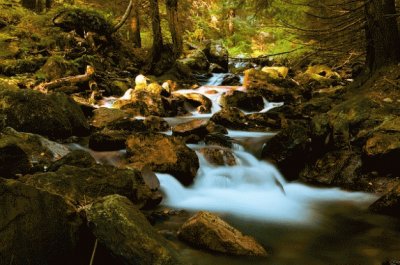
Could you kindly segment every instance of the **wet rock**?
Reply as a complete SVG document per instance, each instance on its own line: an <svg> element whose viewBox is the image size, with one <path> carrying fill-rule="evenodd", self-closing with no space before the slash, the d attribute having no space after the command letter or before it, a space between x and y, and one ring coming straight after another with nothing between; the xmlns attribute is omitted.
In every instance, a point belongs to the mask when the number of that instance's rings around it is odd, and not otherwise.
<svg viewBox="0 0 400 265"><path fill-rule="evenodd" d="M0 147L0 168L1 176L5 178L14 178L18 175L27 174L25 173L30 172L32 166L28 156L16 143L10 143Z"/></svg>
<svg viewBox="0 0 400 265"><path fill-rule="evenodd" d="M57 171L24 176L20 179L25 183L47 191L64 197L77 205L86 205L96 199L106 195L117 194L125 196L138 206L147 208L158 204L162 198L159 192L152 192L148 186L146 185L140 172L136 170L126 169L119 169L111 166L95 165L85 168L66 165L61 166Z"/></svg>
<svg viewBox="0 0 400 265"><path fill-rule="evenodd" d="M177 136L186 137L193 135L195 135L202 139L208 134L208 128L207 130L208 121L206 120L196 119L191 120L191 121L179 124L173 127L172 130L173 136Z"/></svg>
<svg viewBox="0 0 400 265"><path fill-rule="evenodd" d="M207 212L199 212L184 223L178 233L178 237L183 240L198 248L205 249L231 255L244 256L266 256L268 255L264 248L259 244L252 237L246 236L225 222L217 216Z"/></svg>
<svg viewBox="0 0 400 265"><path fill-rule="evenodd" d="M105 125L106 128L113 131L137 132L145 132L149 131L154 132L161 132L168 131L170 127L166 121L160 117L156 116L149 116L144 119L133 118L129 118L125 116L121 117L123 118L119 118L110 122Z"/></svg>
<svg viewBox="0 0 400 265"><path fill-rule="evenodd" d="M169 97L166 97L143 90L136 91L136 90L131 93L131 99L125 100L118 100L114 103L113 107L121 109L134 116L156 116L165 117L181 115L185 114L186 112L184 105L184 100L178 97L173 96Z"/></svg>
<svg viewBox="0 0 400 265"><path fill-rule="evenodd" d="M230 90L222 95L219 101L219 103L222 107L226 108L231 107L235 107L241 109L245 111L259 111L263 109L264 107L264 101L262 96L254 94L255 93L244 92L236 90Z"/></svg>
<svg viewBox="0 0 400 265"><path fill-rule="evenodd" d="M382 172L397 172L400 168L400 166L398 162L398 158L400 154L400 132L385 133L383 132L377 132L372 135L366 142L363 149L364 155L364 160L367 168L374 170L378 170Z"/></svg>
<svg viewBox="0 0 400 265"><path fill-rule="evenodd" d="M262 151L262 158L266 159L277 165L279 169L286 178L290 180L297 179L301 170L302 170L310 158L311 146L310 129L308 123L303 121L293 122L288 128L281 131L275 136L270 139L265 145Z"/></svg>
<svg viewBox="0 0 400 265"><path fill-rule="evenodd" d="M216 113L212 116L210 120L217 124L218 124L230 129L243 129L247 127L249 125L246 118L246 115L241 111L237 108L231 107L227 108L224 108L220 111Z"/></svg>
<svg viewBox="0 0 400 265"><path fill-rule="evenodd" d="M286 79L274 79L267 73L254 69L250 69L245 71L245 75L243 83L243 86L250 91L253 91L261 94L265 98L269 101L274 102L279 102L284 101L285 103L294 101L300 97L298 89L296 85Z"/></svg>
<svg viewBox="0 0 400 265"><path fill-rule="evenodd" d="M22 183L15 180L6 180L0 178L0 199L1 203L0 220L0 264L5 264L24 265L28 263L33 265L54 264L77 264L73 260L74 254L74 250L77 244L78 234L80 223L79 219L75 213L75 209L67 203L61 197Z"/></svg>
<svg viewBox="0 0 400 265"><path fill-rule="evenodd" d="M369 208L371 211L377 213L392 216L399 218L400 218L400 185L395 186L391 191L384 195L371 205Z"/></svg>
<svg viewBox="0 0 400 265"><path fill-rule="evenodd" d="M0 89L0 116L3 116L5 125L13 128L19 131L35 133L43 135L53 139L62 139L67 138L73 135L82 136L87 135L89 131L89 126L83 113L79 106L71 99L64 94L59 93L47 94L46 95L36 91L27 90Z"/></svg>
<svg viewBox="0 0 400 265"><path fill-rule="evenodd" d="M143 169L146 165L150 167L150 169L156 172L167 173L172 175L178 179L182 184L187 185L192 183L199 167L199 162L196 153L185 145L182 141L174 137L161 134L151 133L140 133L129 136L127 140L126 144L130 165L134 168Z"/></svg>
<svg viewBox="0 0 400 265"><path fill-rule="evenodd" d="M129 115L123 111L118 109L104 108L99 108L94 111L93 112L93 116L91 121L91 125L97 128L103 128L107 126L109 124L116 121L123 119L128 119Z"/></svg>
<svg viewBox="0 0 400 265"><path fill-rule="evenodd" d="M200 50L196 50L192 52L185 58L183 59L179 59L176 61L185 66L185 67L189 67L191 70L196 71L207 71L209 68L210 64L204 52Z"/></svg>
<svg viewBox="0 0 400 265"><path fill-rule="evenodd" d="M229 56L228 50L221 44L216 42L212 42L207 45L207 46L205 50L205 53L208 59L211 63L214 63L219 65L224 69L224 73L228 71Z"/></svg>
<svg viewBox="0 0 400 265"><path fill-rule="evenodd" d="M232 150L226 148L220 147L216 147L212 146L214 147L206 147L201 149L199 153L202 153L204 157L211 165L218 166L234 166L237 164L236 159L232 151Z"/></svg>
<svg viewBox="0 0 400 265"><path fill-rule="evenodd" d="M207 146L208 145L214 145L228 148L232 148L233 144L232 143L232 139L229 137L221 133L211 133L207 135L204 140Z"/></svg>
<svg viewBox="0 0 400 265"><path fill-rule="evenodd" d="M316 184L321 184L329 186L339 186L354 190L365 190L367 187L361 185L360 177L362 172L362 162L361 157L358 153L346 150L340 150L327 153L315 162L305 168L301 173L300 179L306 182Z"/></svg>
<svg viewBox="0 0 400 265"><path fill-rule="evenodd" d="M6 178L15 178L16 176L39 171L44 171L56 160L68 154L69 150L64 146L55 142L53 142L41 136L28 133L20 133L11 128L5 128L0 134L0 176Z"/></svg>
<svg viewBox="0 0 400 265"><path fill-rule="evenodd" d="M187 93L183 94L177 94L181 97L185 99L185 103L186 102L191 106L195 108L197 108L198 112L203 113L211 113L212 103L212 101L207 97L199 93Z"/></svg>
<svg viewBox="0 0 400 265"><path fill-rule="evenodd" d="M140 265L156 264L163 265L168 265L181 264L166 240L154 230L143 214L126 198L118 195L110 195L99 200L90 207L86 209L86 213L89 226L101 245L105 247L123 264L131 265L135 264Z"/></svg>
<svg viewBox="0 0 400 265"><path fill-rule="evenodd" d="M224 68L217 64L213 63L211 63L209 69L210 72L213 73L223 73L227 71Z"/></svg>
<svg viewBox="0 0 400 265"><path fill-rule="evenodd" d="M103 131L92 133L89 139L89 148L96 151L115 151L124 149L126 140L129 135L129 132L118 130L110 130L106 128L102 130Z"/></svg>
<svg viewBox="0 0 400 265"><path fill-rule="evenodd" d="M57 171L61 166L65 165L76 166L74 167L88 168L93 166L97 164L95 159L87 152L83 150L74 150L64 156L60 159L51 164L48 169L49 172L53 171Z"/></svg>
<svg viewBox="0 0 400 265"><path fill-rule="evenodd" d="M241 81L240 76L233 74L227 74L223 79L220 85L223 86L240 86L242 85L240 81Z"/></svg>

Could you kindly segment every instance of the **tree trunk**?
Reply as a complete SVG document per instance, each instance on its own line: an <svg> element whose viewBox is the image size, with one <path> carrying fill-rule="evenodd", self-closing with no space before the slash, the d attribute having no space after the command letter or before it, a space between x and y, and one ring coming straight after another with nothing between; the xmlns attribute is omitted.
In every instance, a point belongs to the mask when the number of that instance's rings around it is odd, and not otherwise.
<svg viewBox="0 0 400 265"><path fill-rule="evenodd" d="M181 31L179 26L178 15L178 0L166 0L167 17L169 25L169 29L171 34L173 45L173 50L176 57L179 57L182 52L183 48L183 43Z"/></svg>
<svg viewBox="0 0 400 265"><path fill-rule="evenodd" d="M152 65L153 65L157 62L158 62L161 57L162 50L163 46L163 41L160 22L160 18L158 0L150 0L151 15L152 21L153 42L152 47Z"/></svg>
<svg viewBox="0 0 400 265"><path fill-rule="evenodd" d="M397 23L395 0L368 0L365 7L367 23L366 25L367 55L367 62L369 69L373 72L381 67L386 65L400 62L400 38Z"/></svg>
<svg viewBox="0 0 400 265"><path fill-rule="evenodd" d="M52 4L52 0L22 0L21 2L23 7L40 13L41 12L45 10L46 8L50 8Z"/></svg>
<svg viewBox="0 0 400 265"><path fill-rule="evenodd" d="M134 47L137 48L141 48L141 40L140 31L141 33L140 24L140 15L139 11L140 7L140 0L136 0L134 4L132 15L131 24L131 28L133 35L133 39Z"/></svg>

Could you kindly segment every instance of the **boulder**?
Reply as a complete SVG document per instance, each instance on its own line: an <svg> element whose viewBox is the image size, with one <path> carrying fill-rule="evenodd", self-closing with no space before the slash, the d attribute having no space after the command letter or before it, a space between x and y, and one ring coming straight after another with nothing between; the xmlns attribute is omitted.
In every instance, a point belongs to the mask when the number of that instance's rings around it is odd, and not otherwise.
<svg viewBox="0 0 400 265"><path fill-rule="evenodd" d="M120 109L125 111L133 116L156 116L165 117L181 115L185 114L186 112L184 105L184 101L182 98L174 96L169 97L165 97L161 95L152 93L145 90L136 90L132 92L130 99L121 99L116 101L113 105L114 108Z"/></svg>
<svg viewBox="0 0 400 265"><path fill-rule="evenodd" d="M168 136L163 134L149 133L138 133L132 135L127 139L126 143L128 159L130 164L133 168L142 169L146 166L149 166L152 171L163 173L167 173L172 175L185 185L188 185L192 183L199 167L199 161L196 153L185 145L182 141L175 137Z"/></svg>
<svg viewBox="0 0 400 265"><path fill-rule="evenodd" d="M207 45L207 46L205 50L205 53L208 59L211 63L214 63L219 65L224 69L224 73L228 71L229 56L228 50L221 44L216 42L212 42Z"/></svg>
<svg viewBox="0 0 400 265"><path fill-rule="evenodd" d="M208 122L207 120L195 119L193 119L193 120L179 124L175 126L172 128L172 132L173 136L190 137L188 136L194 135L198 136L200 139L204 139L205 136L209 133L207 128Z"/></svg>
<svg viewBox="0 0 400 265"><path fill-rule="evenodd" d="M310 165L309 165L300 173L300 179L305 182L321 185L332 186L338 186L354 190L364 190L368 188L367 185L361 187L360 178L362 171L362 163L361 156L355 152L347 150L341 150L329 152Z"/></svg>
<svg viewBox="0 0 400 265"><path fill-rule="evenodd" d="M246 89L250 91L254 91L261 94L265 98L269 101L274 102L282 102L280 101L288 102L292 102L299 98L301 93L297 89L297 85L290 80L281 78L277 79L272 78L268 73L259 70L253 69L249 69L244 72L245 74L244 78L243 85Z"/></svg>
<svg viewBox="0 0 400 265"><path fill-rule="evenodd" d="M222 73L226 72L226 69L225 69L219 65L214 63L211 63L209 69L210 72L213 73Z"/></svg>
<svg viewBox="0 0 400 265"><path fill-rule="evenodd" d="M212 103L212 101L207 97L199 93L189 93L181 94L177 93L176 95L184 99L186 103L190 105L192 107L197 108L197 111L201 113L211 113Z"/></svg>
<svg viewBox="0 0 400 265"><path fill-rule="evenodd" d="M110 195L99 200L85 210L89 226L101 245L108 249L117 260L123 264L128 265L147 265L151 264L158 265L168 265L181 264L178 259L175 253L164 238L155 231L146 218L127 198L117 195Z"/></svg>
<svg viewBox="0 0 400 265"><path fill-rule="evenodd" d="M275 164L286 178L290 180L297 179L301 170L303 169L307 162L309 162L311 153L311 146L310 129L308 123L303 121L297 121L281 131L266 143L262 151L262 158L266 159Z"/></svg>
<svg viewBox="0 0 400 265"><path fill-rule="evenodd" d="M66 202L62 197L36 188L22 183L15 180L7 180L0 178L0 199L1 203L0 220L0 264L27 265L25 264L38 265L63 264L63 265L76 264L74 252L77 244L78 236L78 230L81 223L73 207Z"/></svg>
<svg viewBox="0 0 400 265"><path fill-rule="evenodd" d="M149 116L144 119L126 118L119 119L107 124L107 128L111 130L123 131L132 132L144 132L148 131L157 132L161 132L168 131L170 128L169 124L163 119L157 116Z"/></svg>
<svg viewBox="0 0 400 265"><path fill-rule="evenodd" d="M73 135L82 136L89 134L89 126L81 109L75 102L64 94L60 93L44 94L31 90L0 89L0 117L2 117L4 124L19 131L34 133L43 135L53 139L62 139L67 138Z"/></svg>
<svg viewBox="0 0 400 265"><path fill-rule="evenodd" d="M219 146L227 148L231 148L233 147L232 140L231 138L221 133L210 133L205 137L204 142L207 144L205 145L214 146Z"/></svg>
<svg viewBox="0 0 400 265"><path fill-rule="evenodd" d="M216 113L212 116L210 120L217 124L218 124L230 129L244 129L248 127L248 125L249 125L247 121L246 116L242 111L237 108L231 107L227 107L229 108L224 108L220 111Z"/></svg>
<svg viewBox="0 0 400 265"><path fill-rule="evenodd" d="M91 121L91 125L96 128L103 128L112 123L113 122L118 121L123 119L127 119L131 116L130 115L119 109L110 108L106 108L102 107L97 109L93 111L93 116Z"/></svg>
<svg viewBox="0 0 400 265"><path fill-rule="evenodd" d="M269 66L261 68L261 71L267 73L270 77L271 78L276 80L281 79L285 79L287 76L289 72L289 68L282 66Z"/></svg>
<svg viewBox="0 0 400 265"><path fill-rule="evenodd" d="M384 195L371 205L370 204L369 210L376 213L387 215L395 217L400 218L400 185L395 186L391 191Z"/></svg>
<svg viewBox="0 0 400 265"><path fill-rule="evenodd" d="M0 176L6 178L12 178L29 173L40 171L44 171L55 161L69 153L69 150L64 146L55 142L53 142L39 135L18 132L13 129L8 127L0 133Z"/></svg>
<svg viewBox="0 0 400 265"><path fill-rule="evenodd" d="M47 80L51 80L60 78L68 76L74 76L79 74L79 70L78 70L76 65L71 61L67 61L64 57L60 56L52 56L47 59L47 60L45 64L40 68L36 74L38 76L43 78Z"/></svg>
<svg viewBox="0 0 400 265"><path fill-rule="evenodd" d="M148 207L157 205L162 199L161 195L157 192L152 192L148 186L146 185L140 172L136 170L128 169L119 169L111 166L99 165L97 164L87 168L65 165L61 166L57 171L53 172L40 173L33 175L27 175L19 179L25 183L47 191L64 197L77 205L86 205L91 202L100 197L113 194L119 194L128 198L140 207Z"/></svg>
<svg viewBox="0 0 400 265"><path fill-rule="evenodd" d="M241 80L239 75L232 74L228 74L224 76L222 81L220 85L223 86L241 86Z"/></svg>
<svg viewBox="0 0 400 265"><path fill-rule="evenodd" d="M237 162L235 157L233 151L227 148L219 147L206 147L200 149L200 153L203 154L204 158L212 165L217 166L233 166L237 165Z"/></svg>
<svg viewBox="0 0 400 265"><path fill-rule="evenodd" d="M200 249L205 249L230 255L243 256L259 256L263 257L268 255L265 249L250 236L246 236L215 215L207 212L199 212L184 223L178 232L178 237L182 240Z"/></svg>
<svg viewBox="0 0 400 265"><path fill-rule="evenodd" d="M251 112L252 111L261 111L264 107L264 101L262 96L249 92L244 92L236 90L231 90L229 91L224 93L220 98L219 103L222 107L226 108L230 107L234 107L247 111Z"/></svg>
<svg viewBox="0 0 400 265"><path fill-rule="evenodd" d="M398 158L400 154L400 132L395 132L389 133L381 131L373 134L367 140L363 148L364 157L363 156L366 167L373 170L377 170L383 172L396 172L400 169L400 165L398 162Z"/></svg>
<svg viewBox="0 0 400 265"><path fill-rule="evenodd" d="M89 148L96 151L115 151L124 149L126 140L129 135L129 132L118 130L110 130L106 128L102 130L103 131L92 133L89 139Z"/></svg>
<svg viewBox="0 0 400 265"><path fill-rule="evenodd" d="M91 156L91 154L86 151L77 149L79 150L74 150L69 153L53 163L48 167L47 171L51 172L52 171L57 171L60 167L64 165L68 165L83 168L89 168L97 164L96 160Z"/></svg>
<svg viewBox="0 0 400 265"><path fill-rule="evenodd" d="M192 52L186 57L187 58L177 60L178 63L184 65L184 67L189 67L191 70L196 71L204 71L202 72L208 71L210 64L204 52L200 50L196 50Z"/></svg>

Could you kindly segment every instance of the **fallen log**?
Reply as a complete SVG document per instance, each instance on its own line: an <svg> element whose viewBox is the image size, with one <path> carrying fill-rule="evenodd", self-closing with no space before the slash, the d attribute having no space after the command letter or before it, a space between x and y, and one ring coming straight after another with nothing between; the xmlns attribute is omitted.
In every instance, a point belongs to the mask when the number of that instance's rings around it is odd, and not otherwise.
<svg viewBox="0 0 400 265"><path fill-rule="evenodd" d="M94 67L93 67L89 65L86 67L86 71L85 74L81 75L72 76L61 78L48 82L42 83L33 88L36 90L43 92L47 92L48 90L52 90L58 87L63 86L69 86L73 84L78 83L90 81L90 80L93 75L95 71Z"/></svg>

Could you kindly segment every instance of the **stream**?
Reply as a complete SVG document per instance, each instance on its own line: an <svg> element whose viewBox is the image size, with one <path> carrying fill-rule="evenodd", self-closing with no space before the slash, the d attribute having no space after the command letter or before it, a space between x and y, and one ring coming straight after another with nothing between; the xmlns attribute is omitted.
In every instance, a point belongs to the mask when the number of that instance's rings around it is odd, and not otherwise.
<svg viewBox="0 0 400 265"><path fill-rule="evenodd" d="M156 224L156 228L163 231L176 231L186 219L197 211L204 210L216 213L229 223L245 234L255 237L272 254L267 258L241 258L224 256L194 249L177 240L174 235L170 238L178 249L185 263L202 265L217 264L270 264L279 265L300 264L315 265L319 264L340 265L379 265L387 259L400 257L400 223L394 219L369 213L366 208L378 197L372 194L346 191L337 188L317 188L294 182L288 182L273 165L260 160L257 156L266 140L275 133L264 132L229 131L229 136L235 140L234 153L238 165L217 167L209 164L198 150L205 144L190 145L198 154L200 165L194 184L189 187L184 187L173 177L167 174L157 174L164 194L162 206L177 210L185 210L184 214L173 216L167 220ZM209 119L214 113L220 110L218 99L220 95L230 89L244 90L244 87L223 87L215 86L223 79L223 74L215 74L197 90L180 90L179 93L200 93L210 98L213 102L212 114L199 114L195 112L190 116L165 119L172 125L187 121L193 118ZM99 160L104 158L106 163L116 163L117 159L111 160L109 155L97 152L93 155ZM281 103L272 103L265 101L264 112L283 104ZM206 93L211 89L215 93Z"/></svg>

